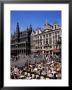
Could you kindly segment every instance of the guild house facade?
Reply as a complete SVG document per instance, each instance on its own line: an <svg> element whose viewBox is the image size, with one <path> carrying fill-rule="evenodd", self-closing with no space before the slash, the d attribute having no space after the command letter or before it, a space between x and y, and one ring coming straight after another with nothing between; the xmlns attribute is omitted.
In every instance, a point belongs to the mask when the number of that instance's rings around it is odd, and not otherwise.
<svg viewBox="0 0 72 90"><path fill-rule="evenodd" d="M56 21L54 24L55 25L50 25L46 19L45 23L42 28L37 28L36 30L32 31L31 36L31 49L32 53L34 52L37 53L35 52L39 53L38 52L45 54L43 53L50 53L51 55L56 54L60 54L61 52L61 28Z"/></svg>
<svg viewBox="0 0 72 90"><path fill-rule="evenodd" d="M17 31L13 33L15 34L11 34L11 55L12 55L16 56L14 55L24 54L29 55L31 52L31 47L30 44L31 46L30 42L31 44L30 38L32 30L31 24L29 28L27 27L28 28L24 31L20 31L19 23L17 23L16 30Z"/></svg>

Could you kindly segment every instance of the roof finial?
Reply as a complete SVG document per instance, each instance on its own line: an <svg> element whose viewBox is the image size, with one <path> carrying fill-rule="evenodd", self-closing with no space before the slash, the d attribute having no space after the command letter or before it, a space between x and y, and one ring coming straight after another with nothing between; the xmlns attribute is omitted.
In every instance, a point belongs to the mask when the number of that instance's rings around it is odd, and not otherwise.
<svg viewBox="0 0 72 90"><path fill-rule="evenodd" d="M32 30L32 25L30 23L29 29Z"/></svg>
<svg viewBox="0 0 72 90"><path fill-rule="evenodd" d="M19 27L19 22L17 22L17 27Z"/></svg>
<svg viewBox="0 0 72 90"><path fill-rule="evenodd" d="M54 24L58 24L57 20L56 22L55 20Z"/></svg>

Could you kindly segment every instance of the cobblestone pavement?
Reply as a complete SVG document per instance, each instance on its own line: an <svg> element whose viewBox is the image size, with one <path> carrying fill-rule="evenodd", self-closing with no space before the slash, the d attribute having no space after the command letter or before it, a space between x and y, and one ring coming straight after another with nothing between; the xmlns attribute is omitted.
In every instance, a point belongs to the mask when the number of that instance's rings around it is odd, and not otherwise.
<svg viewBox="0 0 72 90"><path fill-rule="evenodd" d="M14 61L11 60L11 66L16 66L14 65L20 66L24 66L27 61L27 60L31 62L31 64L36 63L34 62L39 62L45 59L43 59L43 56L35 56L37 57L31 56L32 57L28 56L24 57L23 55L21 56L20 56L18 60Z"/></svg>

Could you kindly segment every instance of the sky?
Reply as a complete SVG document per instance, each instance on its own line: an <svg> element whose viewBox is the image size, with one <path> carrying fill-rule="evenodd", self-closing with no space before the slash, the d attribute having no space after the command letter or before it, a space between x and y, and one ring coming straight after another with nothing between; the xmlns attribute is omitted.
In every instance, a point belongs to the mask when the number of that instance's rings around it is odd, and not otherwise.
<svg viewBox="0 0 72 90"><path fill-rule="evenodd" d="M53 25L55 21L56 22L60 25L61 25L61 11L11 11L10 16L11 14L10 18L11 32L12 33L14 33L16 31L16 27L17 21L19 23L20 31L22 31L26 30L26 28L30 26L31 23L33 29L34 30L39 27L41 27L42 28L46 21L47 20L49 24Z"/></svg>

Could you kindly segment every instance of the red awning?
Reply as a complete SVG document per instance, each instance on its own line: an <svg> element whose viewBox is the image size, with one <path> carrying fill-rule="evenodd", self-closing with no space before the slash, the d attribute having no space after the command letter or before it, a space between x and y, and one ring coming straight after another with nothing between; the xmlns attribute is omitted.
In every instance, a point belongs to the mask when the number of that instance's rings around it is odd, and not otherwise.
<svg viewBox="0 0 72 90"><path fill-rule="evenodd" d="M53 52L57 53L61 51L58 49L53 49Z"/></svg>

